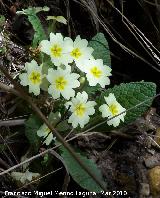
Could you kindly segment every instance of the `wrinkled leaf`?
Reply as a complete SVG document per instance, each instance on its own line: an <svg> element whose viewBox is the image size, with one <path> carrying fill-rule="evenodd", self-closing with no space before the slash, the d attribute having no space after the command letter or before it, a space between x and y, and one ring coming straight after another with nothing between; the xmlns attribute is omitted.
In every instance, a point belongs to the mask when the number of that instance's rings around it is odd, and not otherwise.
<svg viewBox="0 0 160 198"><path fill-rule="evenodd" d="M44 39L46 38L46 34L45 33L42 25L40 20L36 14L41 11L48 11L49 9L49 8L45 6L45 7L41 8L43 7L31 7L27 9L23 9L22 11L18 11L15 13L19 14L23 14L27 15L29 21L32 25L35 32L34 34L34 38L32 42L32 46L33 48L37 47L38 43Z"/></svg>
<svg viewBox="0 0 160 198"><path fill-rule="evenodd" d="M35 149L36 150L38 150L40 144L39 137L37 135L37 131L40 127L42 124L40 120L34 115L31 115L27 121L25 123L25 134L30 143Z"/></svg>
<svg viewBox="0 0 160 198"><path fill-rule="evenodd" d="M115 93L114 94L117 100L124 108L128 109L134 107L138 104L142 102L146 101L145 103L127 112L126 116L125 117L125 123L129 123L135 120L139 117L145 112L147 111L147 110L150 106L152 104L153 98L156 94L156 86L154 83L150 82L135 82L131 83L127 83L125 84L123 83L117 86L117 85L112 88L107 89L104 93L101 94L100 101L101 104L105 103L104 96L108 96L110 92L111 93Z"/></svg>
<svg viewBox="0 0 160 198"><path fill-rule="evenodd" d="M111 60L109 47L108 42L105 37L103 33L97 33L97 35L95 35L89 43L89 46L93 48L94 49L93 56L96 59L103 59L104 64L111 67Z"/></svg>
<svg viewBox="0 0 160 198"><path fill-rule="evenodd" d="M88 190L89 191L95 192L99 192L102 190L96 182L90 177L86 171L84 171L78 163L65 148L61 146L60 148L62 152L61 156L62 156L65 162L69 172L73 179L83 188ZM85 165L90 168L91 171L96 175L99 180L103 182L103 180L101 172L98 168L96 164L90 159L86 159L88 158L84 156L79 153L76 153L78 157L82 160Z"/></svg>

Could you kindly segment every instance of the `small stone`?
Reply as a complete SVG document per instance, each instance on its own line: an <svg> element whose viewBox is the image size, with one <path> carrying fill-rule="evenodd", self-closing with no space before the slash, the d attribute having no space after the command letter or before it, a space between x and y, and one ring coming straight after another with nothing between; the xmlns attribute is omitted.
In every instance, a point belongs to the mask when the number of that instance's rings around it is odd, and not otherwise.
<svg viewBox="0 0 160 198"><path fill-rule="evenodd" d="M144 160L145 164L147 168L154 168L156 166L160 166L160 161L159 156L158 158L155 154L154 156L145 157Z"/></svg>
<svg viewBox="0 0 160 198"><path fill-rule="evenodd" d="M140 186L140 194L144 196L149 196L150 192L150 189L149 184L145 183L141 183Z"/></svg>
<svg viewBox="0 0 160 198"><path fill-rule="evenodd" d="M149 153L153 155L155 154L155 150L153 149L147 149L148 153Z"/></svg>
<svg viewBox="0 0 160 198"><path fill-rule="evenodd" d="M160 145L160 128L157 128L155 135L155 139L154 137L156 143L159 145Z"/></svg>
<svg viewBox="0 0 160 198"><path fill-rule="evenodd" d="M149 180L151 192L154 198L159 198L160 192L160 166L157 166L153 168L148 171Z"/></svg>

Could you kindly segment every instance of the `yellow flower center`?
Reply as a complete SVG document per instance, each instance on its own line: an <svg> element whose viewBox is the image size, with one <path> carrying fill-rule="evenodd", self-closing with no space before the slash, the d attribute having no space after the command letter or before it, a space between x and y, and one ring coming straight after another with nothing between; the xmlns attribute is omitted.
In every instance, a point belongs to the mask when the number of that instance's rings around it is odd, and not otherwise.
<svg viewBox="0 0 160 198"><path fill-rule="evenodd" d="M56 88L59 90L64 90L65 86L67 85L67 81L65 80L63 76L61 76L57 78L55 82L56 82Z"/></svg>
<svg viewBox="0 0 160 198"><path fill-rule="evenodd" d="M75 108L75 114L80 117L82 117L84 114L86 110L85 106L82 104L78 104Z"/></svg>
<svg viewBox="0 0 160 198"><path fill-rule="evenodd" d="M51 55L55 57L61 57L62 53L62 48L57 44L56 44L52 46L50 50L51 50Z"/></svg>
<svg viewBox="0 0 160 198"><path fill-rule="evenodd" d="M119 112L116 104L111 104L109 107L109 109L111 112L113 116L117 115Z"/></svg>
<svg viewBox="0 0 160 198"><path fill-rule="evenodd" d="M90 71L95 78L100 78L102 74L102 72L99 68L98 70L98 67L94 66Z"/></svg>
<svg viewBox="0 0 160 198"><path fill-rule="evenodd" d="M80 48L74 48L76 49L72 50L73 51L69 54L76 59L78 59L82 54L80 50L78 49Z"/></svg>
<svg viewBox="0 0 160 198"><path fill-rule="evenodd" d="M37 71L33 71L29 76L29 80L35 85L36 84L40 84L41 82L41 74L38 72Z"/></svg>

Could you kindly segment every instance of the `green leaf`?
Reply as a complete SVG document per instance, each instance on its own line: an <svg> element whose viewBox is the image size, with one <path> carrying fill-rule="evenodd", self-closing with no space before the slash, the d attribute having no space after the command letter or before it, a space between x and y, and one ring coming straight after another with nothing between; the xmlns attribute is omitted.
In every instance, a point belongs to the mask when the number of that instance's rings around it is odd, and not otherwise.
<svg viewBox="0 0 160 198"><path fill-rule="evenodd" d="M51 9L50 8L46 6L42 7L34 7L36 13L38 13L42 11L47 12Z"/></svg>
<svg viewBox="0 0 160 198"><path fill-rule="evenodd" d="M17 11L16 14L20 14L31 15L34 13L34 14L37 13L42 12L40 11L48 12L49 11L49 7L45 6L43 7L30 7L26 9L22 9L22 11Z"/></svg>
<svg viewBox="0 0 160 198"><path fill-rule="evenodd" d="M61 114L58 112L54 113L52 111L49 115L49 121L56 129L57 130L60 132L61 132L65 131L69 129L69 126L66 120L61 120Z"/></svg>
<svg viewBox="0 0 160 198"><path fill-rule="evenodd" d="M42 124L41 122L35 115L31 115L29 119L25 122L25 134L30 143L36 151L37 150L38 150L40 143L38 135L37 137L37 132L40 127Z"/></svg>
<svg viewBox="0 0 160 198"><path fill-rule="evenodd" d="M67 24L67 20L62 16L49 16L48 15L47 20L54 20L60 23Z"/></svg>
<svg viewBox="0 0 160 198"><path fill-rule="evenodd" d="M32 25L35 32L34 34L34 38L32 43L32 47L34 48L37 47L38 43L46 38L46 35L40 20L36 14L41 11L47 11L50 9L47 7L36 7L38 8L34 7L31 7L27 9L23 9L22 11L18 11L15 13L19 14L23 14L27 15L29 21Z"/></svg>
<svg viewBox="0 0 160 198"><path fill-rule="evenodd" d="M45 33L41 23L40 20L36 14L31 14L33 15L28 15L28 19L32 25L34 29L35 33L34 34L34 38L32 43L32 47L34 48L37 47L38 43L46 38L46 34Z"/></svg>
<svg viewBox="0 0 160 198"><path fill-rule="evenodd" d="M95 35L89 43L89 46L93 48L94 50L93 55L95 59L103 59L105 65L110 66L111 66L111 60L109 46L107 41L103 33L97 33L97 35Z"/></svg>
<svg viewBox="0 0 160 198"><path fill-rule="evenodd" d="M44 63L42 58L42 73L47 75L48 74L48 70L51 66L51 65L50 61L45 61ZM40 86L41 89L45 91L48 91L49 83L49 82L45 76L42 80L42 82Z"/></svg>
<svg viewBox="0 0 160 198"><path fill-rule="evenodd" d="M59 122L61 118L61 114L58 112L54 112L56 113L51 112L49 115L48 119L50 124L54 126Z"/></svg>
<svg viewBox="0 0 160 198"><path fill-rule="evenodd" d="M72 177L75 181L76 182L83 188L88 190L89 191L95 192L99 192L102 190L94 180L90 177L86 171L82 169L80 165L78 163L65 148L61 146L60 148L62 152L61 156L62 156L65 162L69 172ZM103 180L101 172L98 168L96 164L90 159L87 159L87 157L83 156L79 153L76 153L77 155L90 170L96 175L99 180L103 182Z"/></svg>
<svg viewBox="0 0 160 198"><path fill-rule="evenodd" d="M118 86L117 85L112 88L107 89L101 96L99 101L101 104L105 103L104 96L108 96L110 92L111 93L115 93L114 94L117 100L124 108L128 109L135 106L140 103L146 101L145 103L127 112L126 117L125 115L125 120L124 124L129 123L135 120L139 117L145 112L147 111L147 110L150 106L152 104L153 98L156 94L156 86L154 83L150 82L133 82L131 83L127 83L125 84L123 83Z"/></svg>
<svg viewBox="0 0 160 198"><path fill-rule="evenodd" d="M62 121L57 125L59 126L56 126L57 131L62 132L66 131L71 128L70 127L68 124L67 120L64 120Z"/></svg>
<svg viewBox="0 0 160 198"><path fill-rule="evenodd" d="M48 91L49 83L47 79L46 78L45 76L42 80L42 82L40 86L40 88L44 91Z"/></svg>
<svg viewBox="0 0 160 198"><path fill-rule="evenodd" d="M0 15L0 28L2 28L5 24L6 19L5 18L3 15Z"/></svg>
<svg viewBox="0 0 160 198"><path fill-rule="evenodd" d="M89 97L94 94L97 94L97 92L100 93L105 89L103 88L98 84L95 86L90 86L88 80L82 75L84 74L80 74L81 76L80 82L81 84L79 88L77 89L82 90L86 92L88 92L86 93L90 96ZM82 83L81 81L82 78Z"/></svg>
<svg viewBox="0 0 160 198"><path fill-rule="evenodd" d="M98 90L98 92L102 92L103 88L101 88L101 86L99 84L95 86L89 86L89 84L87 81L84 87L83 86L83 91L86 91L88 95L93 94L95 94Z"/></svg>
<svg viewBox="0 0 160 198"><path fill-rule="evenodd" d="M0 55L4 55L5 54L7 50L5 46L4 46L0 48Z"/></svg>

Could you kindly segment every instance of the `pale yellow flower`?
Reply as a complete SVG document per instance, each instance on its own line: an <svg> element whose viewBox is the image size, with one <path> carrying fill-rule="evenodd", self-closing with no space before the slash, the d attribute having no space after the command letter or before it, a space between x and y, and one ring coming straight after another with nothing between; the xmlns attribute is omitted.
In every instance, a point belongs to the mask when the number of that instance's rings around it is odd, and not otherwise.
<svg viewBox="0 0 160 198"><path fill-rule="evenodd" d="M69 54L69 57L77 63L83 61L87 59L90 59L92 56L93 48L89 47L88 46L88 41L85 39L81 39L80 36L77 36L74 42L73 41L71 38L67 37L64 40L66 44L71 49L72 49Z"/></svg>
<svg viewBox="0 0 160 198"><path fill-rule="evenodd" d="M57 70L49 69L48 72L47 78L48 80L51 84L48 89L48 93L51 94L54 99L56 99L60 97L61 94L65 99L69 100L70 98L75 96L75 92L74 89L80 86L80 81L79 83L78 79L80 76L80 75L75 73L71 73L71 67L69 66L65 68L67 69L62 70L64 69L58 68Z"/></svg>
<svg viewBox="0 0 160 198"><path fill-rule="evenodd" d="M92 101L88 101L88 95L84 90L82 93L78 92L75 98L72 98L71 101L70 101L65 104L66 108L70 108L69 109L70 112L71 110L72 114L69 118L68 122L72 124L73 128L76 128L79 124L81 128L85 127L83 126L88 123L90 118L89 115L93 115L95 112L94 106L96 105L96 102Z"/></svg>
<svg viewBox="0 0 160 198"><path fill-rule="evenodd" d="M112 126L117 127L120 123L120 121L123 121L124 123L124 118L126 114L126 113L127 112L122 113L122 112L127 110L121 106L117 101L113 93L110 93L108 97L104 97L106 102L106 104L104 104L99 107L99 111L102 112L102 116L103 118L107 117L110 118L114 117L115 118L108 121L107 122L108 125L114 125ZM121 113L123 114L119 115L117 114L120 114ZM114 116L117 116L115 117Z"/></svg>
<svg viewBox="0 0 160 198"><path fill-rule="evenodd" d="M40 66L38 66L37 62L34 60L33 59L30 63L26 63L25 65L25 69L27 73L23 73L19 75L20 81L21 79L20 83L21 85L26 86L28 85L29 87L29 91L30 93L33 92L35 96L40 94L40 84L41 86L43 76L42 75L42 67Z"/></svg>
<svg viewBox="0 0 160 198"><path fill-rule="evenodd" d="M45 53L49 55L50 55L51 59L55 66L60 66L61 64L66 65L67 65L72 62L72 60L68 54L69 54L72 49L71 45L70 47L65 41L64 43L64 39L61 33L55 33L57 34L51 33L50 34L50 41L46 40L41 41L40 46L40 50Z"/></svg>
<svg viewBox="0 0 160 198"><path fill-rule="evenodd" d="M103 89L105 86L110 84L110 81L109 76L113 75L111 73L112 69L108 66L107 65L103 65L103 60L101 59L96 59L98 60L92 59L89 60L84 60L83 62L77 63L77 67L81 70L86 73L86 77L88 81L90 86L97 86L95 85L100 84L100 85Z"/></svg>

